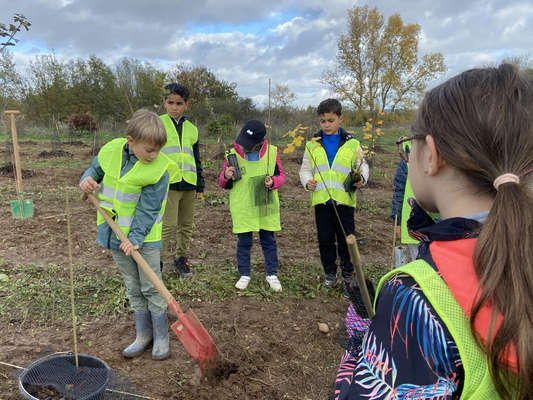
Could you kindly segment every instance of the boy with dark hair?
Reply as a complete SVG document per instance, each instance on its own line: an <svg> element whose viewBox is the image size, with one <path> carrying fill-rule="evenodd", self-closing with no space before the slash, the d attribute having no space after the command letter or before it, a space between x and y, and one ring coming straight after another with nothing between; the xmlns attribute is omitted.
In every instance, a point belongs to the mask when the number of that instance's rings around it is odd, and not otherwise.
<svg viewBox="0 0 533 400"><path fill-rule="evenodd" d="M162 236L163 240L162 259L166 256L169 240L176 238L176 251L173 266L174 270L182 277L192 277L188 257L189 247L193 229L194 219L195 199L203 198L204 182L200 157L198 132L197 127L182 115L188 109L189 90L184 86L177 83L171 83L165 87L164 107L168 113L160 116L167 134L167 142L162 151L180 168L176 178L170 181L167 207L163 219L163 227Z"/></svg>
<svg viewBox="0 0 533 400"><path fill-rule="evenodd" d="M340 102L338 100L334 99L327 99L323 101L322 101L317 108L317 114L318 116L323 115L327 113L331 113L335 114L342 119L342 106Z"/></svg>
<svg viewBox="0 0 533 400"><path fill-rule="evenodd" d="M337 253L341 258L344 293L347 294L346 288L350 283L354 267L351 262L344 235L355 234L354 213L356 205L356 197L355 190L365 184L368 178L368 166L363 157L363 153L358 141L340 127L343 120L341 103L335 99L327 99L320 103L317 110L321 130L315 134L312 140L306 143L305 150L300 171L300 180L305 189L311 192L311 201L314 208L320 255L325 274L324 285L327 289L337 286ZM361 177L348 191L344 184L353 170L357 170Z"/></svg>

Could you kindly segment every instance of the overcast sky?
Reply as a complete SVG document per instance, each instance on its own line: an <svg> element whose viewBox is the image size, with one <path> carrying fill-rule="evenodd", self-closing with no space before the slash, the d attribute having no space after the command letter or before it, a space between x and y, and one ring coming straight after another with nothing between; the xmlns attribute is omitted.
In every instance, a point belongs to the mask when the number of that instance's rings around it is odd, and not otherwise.
<svg viewBox="0 0 533 400"><path fill-rule="evenodd" d="M288 85L300 106L315 105L332 93L319 81L323 71L334 64L337 37L347 29L347 10L355 5L375 6L386 16L399 12L405 23L419 23L422 29L419 53L442 52L448 69L448 77L468 68L498 62L507 57L533 55L533 2L529 0L432 0L385 0L364 2L341 0L261 0L197 0L193 1L165 0L0 0L1 23L9 23L14 13L23 13L33 23L29 31L16 34L20 42L11 50L18 68L23 68L35 55L54 52L59 59L81 58L94 54L110 65L124 56L150 62L159 68L167 70L178 63L207 66L218 78L236 83L239 96L252 98L257 105L264 106L268 93L268 79L272 78L272 84Z"/></svg>

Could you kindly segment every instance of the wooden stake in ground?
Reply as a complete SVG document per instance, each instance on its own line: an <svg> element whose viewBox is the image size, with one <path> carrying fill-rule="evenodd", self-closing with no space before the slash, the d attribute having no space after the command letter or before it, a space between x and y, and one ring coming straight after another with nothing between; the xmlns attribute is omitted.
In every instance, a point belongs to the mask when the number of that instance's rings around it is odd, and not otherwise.
<svg viewBox="0 0 533 400"><path fill-rule="evenodd" d="M16 185L18 196L17 200L11 202L11 206L13 217L18 218L28 218L33 216L33 202L30 200L23 200L22 174L20 164L20 160L16 125L14 116L21 113L17 110L7 110L4 112L10 116L13 145L13 150L15 165L15 173Z"/></svg>
<svg viewBox="0 0 533 400"><path fill-rule="evenodd" d="M13 147L15 174L16 185L17 193L23 193L22 180L22 175L20 165L20 160L17 133L15 119L15 115L21 113L16 110L7 110L4 112L10 116L11 128L12 137L13 143ZM19 201L21 202L20 207L21 211L23 208L22 199L19 196Z"/></svg>
<svg viewBox="0 0 533 400"><path fill-rule="evenodd" d="M351 234L346 237L346 242L352 263L354 265L354 269L356 277L360 290L369 318L373 318L374 314L373 308L369 293L366 285L366 281L360 263L360 256L355 235Z"/></svg>
<svg viewBox="0 0 533 400"><path fill-rule="evenodd" d="M267 139L266 141L268 146L267 149L267 161L266 174L268 177L269 173L269 161L270 145L268 132L270 131L271 127L270 128L271 120L271 79L269 78L268 101L268 120L266 132L267 132ZM268 215L268 208L269 192L269 188L266 188L265 199L266 204L265 205L265 215Z"/></svg>
<svg viewBox="0 0 533 400"><path fill-rule="evenodd" d="M391 271L394 267L395 263L394 264L395 248L395 243L397 232L397 219L398 215L396 213L394 220L393 234L392 247L391 269Z"/></svg>
<svg viewBox="0 0 533 400"><path fill-rule="evenodd" d="M77 337L77 325L75 307L74 294L73 273L72 250L71 228L70 219L70 212L69 199L68 192L66 192L66 213L67 229L68 251L69 261L70 283L71 310L72 316L73 328L74 348L76 368L79 366L78 360Z"/></svg>

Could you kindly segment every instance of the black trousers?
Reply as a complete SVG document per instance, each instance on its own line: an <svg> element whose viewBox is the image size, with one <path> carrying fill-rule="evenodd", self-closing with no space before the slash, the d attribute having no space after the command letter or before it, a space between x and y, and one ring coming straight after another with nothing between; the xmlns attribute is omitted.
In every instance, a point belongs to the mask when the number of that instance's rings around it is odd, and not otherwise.
<svg viewBox="0 0 533 400"><path fill-rule="evenodd" d="M319 204L315 206L315 216L320 255L322 264L326 275L336 275L337 269L337 254L340 258L342 274L343 277L349 277L352 275L354 268L350 258L344 235L335 212L333 204ZM336 208L346 235L354 234L355 230L354 215L354 207L336 204Z"/></svg>

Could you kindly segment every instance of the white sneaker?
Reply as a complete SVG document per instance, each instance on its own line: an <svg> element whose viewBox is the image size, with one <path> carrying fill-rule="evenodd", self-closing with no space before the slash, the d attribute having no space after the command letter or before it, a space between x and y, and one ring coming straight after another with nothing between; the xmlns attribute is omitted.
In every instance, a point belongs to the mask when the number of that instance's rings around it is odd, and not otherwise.
<svg viewBox="0 0 533 400"><path fill-rule="evenodd" d="M235 288L242 290L246 289L250 281L250 276L241 276L240 278L235 285Z"/></svg>
<svg viewBox="0 0 533 400"><path fill-rule="evenodd" d="M277 276L275 275L268 275L270 276L266 276L266 280L269 284L271 289L276 292L278 292L282 291L282 287L280 282Z"/></svg>

